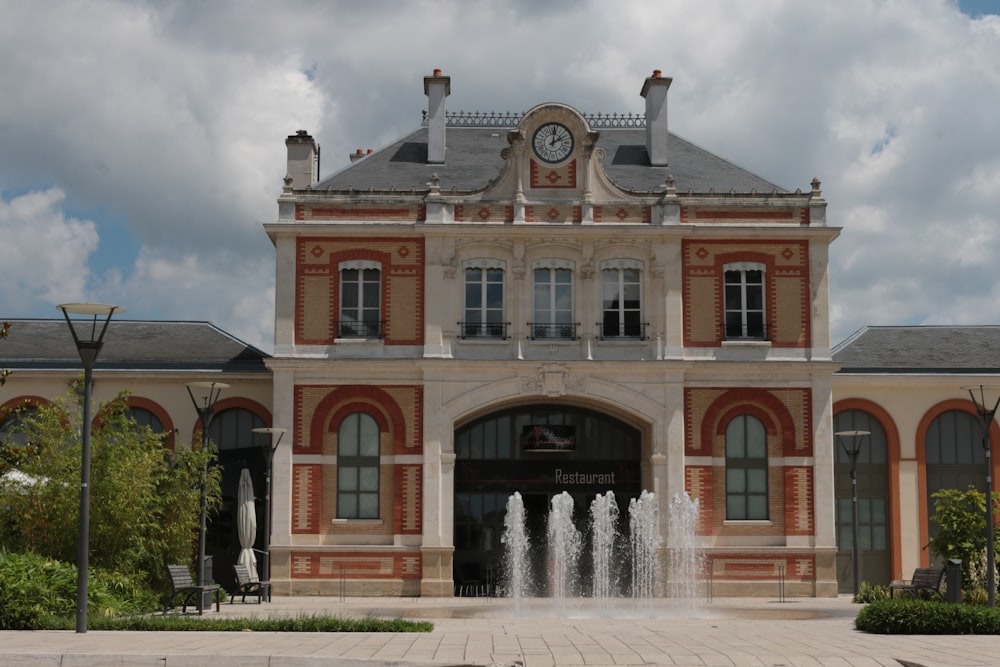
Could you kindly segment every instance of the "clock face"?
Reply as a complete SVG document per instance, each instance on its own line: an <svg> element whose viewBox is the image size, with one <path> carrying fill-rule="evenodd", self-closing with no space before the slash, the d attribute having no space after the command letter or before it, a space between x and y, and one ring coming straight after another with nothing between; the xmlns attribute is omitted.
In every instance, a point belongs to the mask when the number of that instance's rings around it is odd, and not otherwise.
<svg viewBox="0 0 1000 667"><path fill-rule="evenodd" d="M544 162L553 163L562 161L572 152L574 145L573 135L564 125L557 123L547 123L538 128L533 137L533 149L538 158Z"/></svg>

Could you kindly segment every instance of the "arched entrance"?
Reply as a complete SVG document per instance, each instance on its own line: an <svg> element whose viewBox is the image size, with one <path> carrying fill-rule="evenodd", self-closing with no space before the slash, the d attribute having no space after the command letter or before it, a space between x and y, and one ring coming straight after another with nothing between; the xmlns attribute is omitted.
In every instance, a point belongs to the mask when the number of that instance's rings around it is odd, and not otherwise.
<svg viewBox="0 0 1000 667"><path fill-rule="evenodd" d="M474 595L489 591L501 578L503 547L501 541L508 498L517 490L524 501L536 572L544 570L546 523L551 497L566 491L574 498L574 518L583 529L594 497L612 490L619 505L621 521L627 522L629 499L639 496L642 490L640 464L642 447L640 431L624 422L591 409L551 404L513 407L486 415L455 430L454 579L458 595Z"/></svg>

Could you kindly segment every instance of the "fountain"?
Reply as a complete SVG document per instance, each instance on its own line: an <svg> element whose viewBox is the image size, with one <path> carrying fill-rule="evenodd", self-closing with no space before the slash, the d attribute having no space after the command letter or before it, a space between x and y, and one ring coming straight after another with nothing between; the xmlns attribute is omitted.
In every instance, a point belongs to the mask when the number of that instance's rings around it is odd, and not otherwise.
<svg viewBox="0 0 1000 667"><path fill-rule="evenodd" d="M663 544L659 528L659 512L656 496L644 490L639 497L630 499L628 506L629 520L627 546L619 531L619 507L613 491L595 496L590 507L589 539L592 552L589 590L582 590L579 558L585 539L573 521L574 499L565 491L551 498L547 527L547 547L545 572L532 572L531 546L526 527L526 514L521 495L516 492L509 497L504 522L505 581L503 590L513 601L516 614L520 611L525 599L546 588L535 584L537 577L546 576L548 594L559 614L564 616L570 599L580 600L579 596L589 596L597 609L607 615L615 600L632 599L626 611L634 612L637 606L649 610L655 599L664 595L681 602L689 613L696 607L699 579L702 572L702 556L696 540L699 504L685 493L675 494L669 506L669 532L666 546L667 566L667 586L662 585L660 561ZM627 582L631 570L631 588L623 592L623 576Z"/></svg>
<svg viewBox="0 0 1000 667"><path fill-rule="evenodd" d="M592 532L592 595L598 607L607 608L616 591L617 585L615 549L617 538L619 510L613 491L609 491L605 494L599 495L592 501L590 509Z"/></svg>
<svg viewBox="0 0 1000 667"><path fill-rule="evenodd" d="M547 528L548 540L548 568L550 596L556 601L557 608L564 611L567 600L576 595L577 565L581 549L581 536L573 522L574 501L571 495L564 491L552 498Z"/></svg>

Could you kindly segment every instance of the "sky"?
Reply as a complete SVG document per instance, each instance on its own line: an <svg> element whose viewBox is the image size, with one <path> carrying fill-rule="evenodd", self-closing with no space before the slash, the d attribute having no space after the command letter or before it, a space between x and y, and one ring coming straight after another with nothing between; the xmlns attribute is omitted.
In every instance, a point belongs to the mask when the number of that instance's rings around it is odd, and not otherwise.
<svg viewBox="0 0 1000 667"><path fill-rule="evenodd" d="M448 110L521 112L543 102L564 102L586 113L642 113L641 83L656 68L673 79L668 102L671 131L789 190L809 190L813 176L821 180L830 225L843 228L830 253L832 342L837 343L865 325L1000 324L1000 0L620 0L317 0L177 2L166 0L0 0L0 318L57 317L60 302L99 302L125 307L127 319L205 320L268 352L273 348L274 249L262 226L275 219L286 162L285 137L305 128L322 146L321 177L341 170L355 149L378 148L417 128L427 103L422 80L437 67L452 79Z"/></svg>

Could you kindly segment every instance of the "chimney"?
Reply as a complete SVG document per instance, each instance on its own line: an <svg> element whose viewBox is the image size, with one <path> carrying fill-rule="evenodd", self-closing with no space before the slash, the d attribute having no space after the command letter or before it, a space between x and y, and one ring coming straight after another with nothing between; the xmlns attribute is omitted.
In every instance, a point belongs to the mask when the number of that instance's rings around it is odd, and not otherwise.
<svg viewBox="0 0 1000 667"><path fill-rule="evenodd" d="M350 160L352 163L362 159L373 152L373 149L369 149L365 150L358 148L354 153L350 153L349 156Z"/></svg>
<svg viewBox="0 0 1000 667"><path fill-rule="evenodd" d="M286 140L287 154L287 178L291 179L290 185L293 190L305 189L318 181L320 148L306 130L298 130L295 135L288 136Z"/></svg>
<svg viewBox="0 0 1000 667"><path fill-rule="evenodd" d="M646 78L640 94L646 101L645 117L646 121L646 147L651 166L664 166L668 165L667 152L668 133L667 114L667 92L672 81L670 77L663 77L659 69L653 71L652 76Z"/></svg>
<svg viewBox="0 0 1000 667"><path fill-rule="evenodd" d="M432 76L424 78L424 85L425 93L428 97L428 110L427 114L428 128L428 163L445 163L445 151L446 147L445 136L446 117L445 112L445 99L450 93L450 77L442 75L441 69L435 69Z"/></svg>

